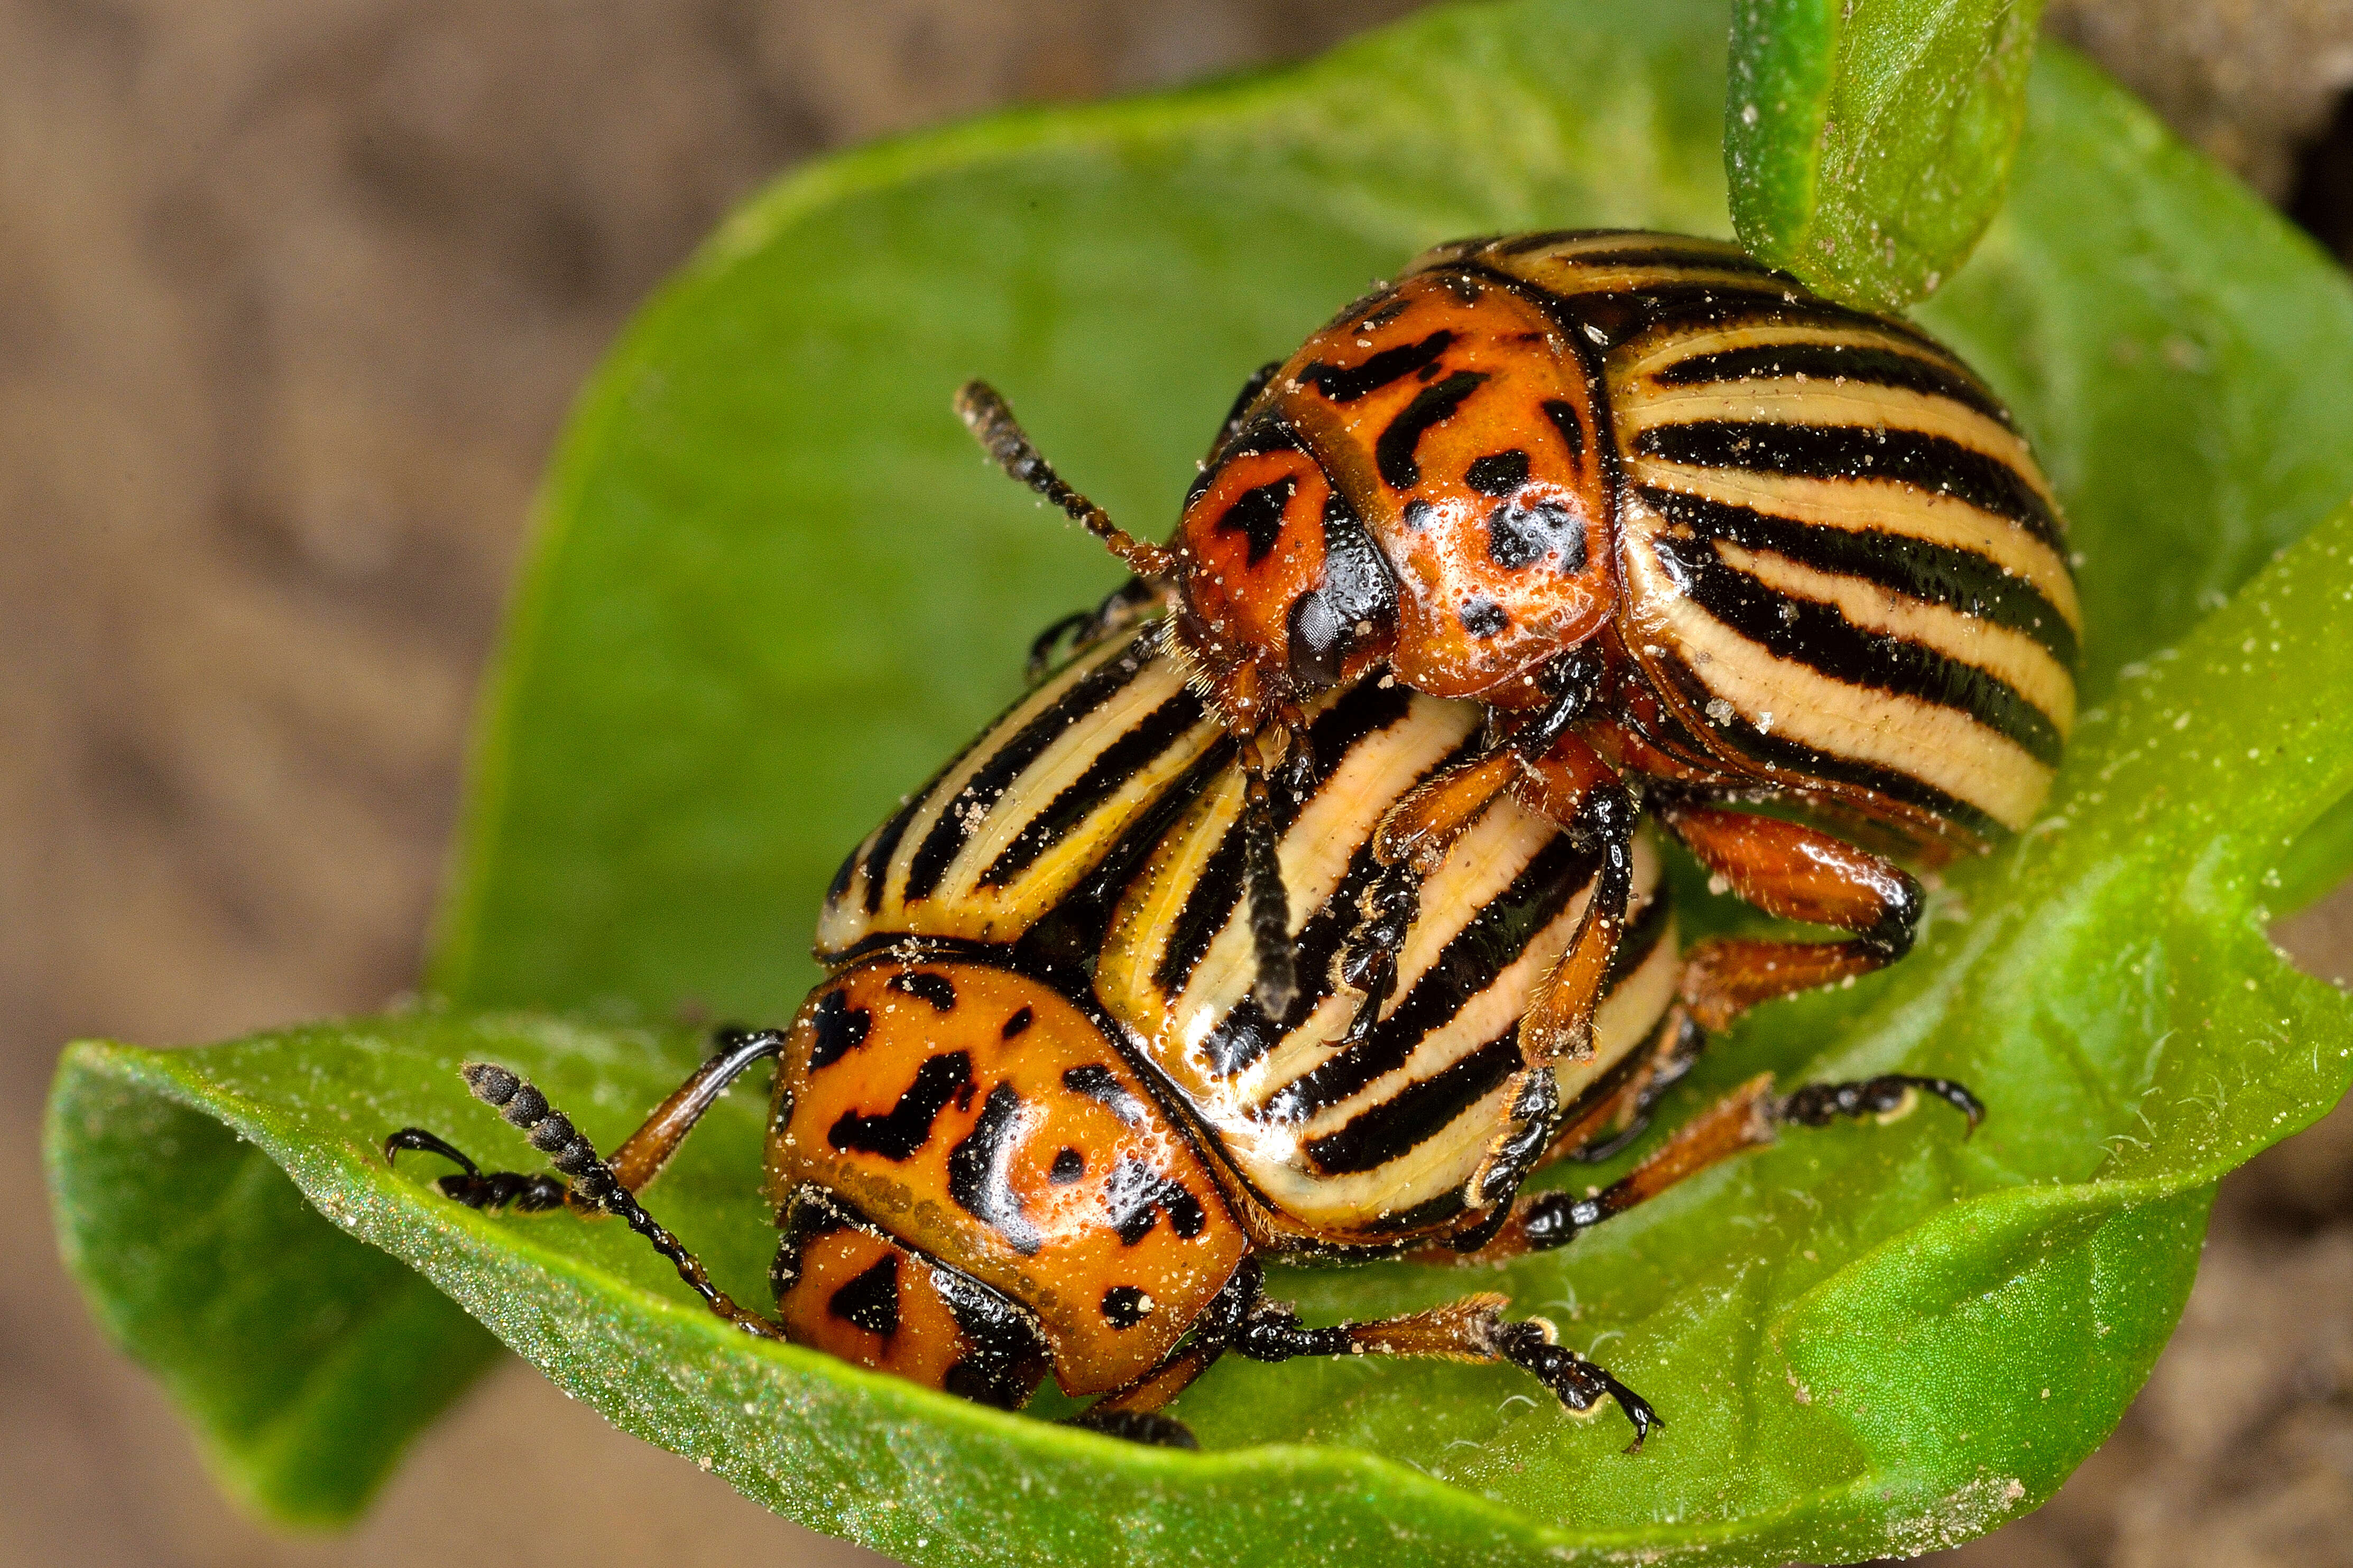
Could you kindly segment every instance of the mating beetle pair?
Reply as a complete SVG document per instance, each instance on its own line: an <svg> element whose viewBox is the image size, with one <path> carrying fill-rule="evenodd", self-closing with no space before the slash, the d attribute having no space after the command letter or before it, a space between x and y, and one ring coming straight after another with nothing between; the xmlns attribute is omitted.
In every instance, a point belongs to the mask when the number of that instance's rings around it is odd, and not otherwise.
<svg viewBox="0 0 2353 1568"><path fill-rule="evenodd" d="M1055 478L986 388L967 387L960 406L999 461L1103 534L1141 576L1082 637L1082 649L852 855L828 895L818 950L832 972L787 1031L733 1036L607 1163L512 1073L477 1067L470 1079L575 1180L465 1174L442 1184L465 1201L610 1207L651 1237L713 1306L740 1323L995 1403L1018 1404L1050 1370L1103 1426L1155 1438L1180 1432L1155 1412L1220 1354L1429 1353L1521 1364L1580 1411L1613 1396L1642 1434L1656 1417L1636 1395L1489 1295L1381 1323L1309 1328L1260 1295L1259 1255L1504 1257L1555 1245L1789 1122L1896 1109L1923 1088L1978 1116L1958 1085L1898 1077L1775 1095L1761 1079L1693 1121L1631 1174L1593 1198L1517 1197L1529 1170L1631 1130L1713 1029L1760 1000L1877 968L1909 945L1919 889L1894 863L1819 830L1722 804L1771 793L1931 858L2021 825L2042 795L2071 713L2074 605L2046 486L1996 403L1957 360L1907 328L1827 305L1723 246L1650 235L1551 235L1442 247L1246 388L1166 548L1138 544ZM634 1198L730 1079L769 1056L780 1058L767 1173L783 1227L774 1319L728 1301ZM1825 944L1716 940L1680 955L1637 804L1751 904L1853 933ZM454 1151L413 1129L394 1145Z"/></svg>

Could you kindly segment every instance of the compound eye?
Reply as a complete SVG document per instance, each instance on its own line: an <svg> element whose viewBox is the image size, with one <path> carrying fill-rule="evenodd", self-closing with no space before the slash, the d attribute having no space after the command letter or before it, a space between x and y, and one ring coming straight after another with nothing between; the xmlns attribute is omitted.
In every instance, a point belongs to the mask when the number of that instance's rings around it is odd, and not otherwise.
<svg viewBox="0 0 2353 1568"><path fill-rule="evenodd" d="M1289 661L1293 683L1302 696L1326 690L1342 680L1347 659L1360 649L1388 641L1398 613L1396 585L1388 566L1360 521L1337 494L1327 497L1321 518L1323 539L1322 579L1318 586L1295 599L1287 616Z"/></svg>
<svg viewBox="0 0 2353 1568"><path fill-rule="evenodd" d="M1300 595L1293 603L1288 616L1290 668L1295 687L1303 697L1327 689L1339 681L1349 649L1351 627L1334 608L1324 593L1318 589Z"/></svg>

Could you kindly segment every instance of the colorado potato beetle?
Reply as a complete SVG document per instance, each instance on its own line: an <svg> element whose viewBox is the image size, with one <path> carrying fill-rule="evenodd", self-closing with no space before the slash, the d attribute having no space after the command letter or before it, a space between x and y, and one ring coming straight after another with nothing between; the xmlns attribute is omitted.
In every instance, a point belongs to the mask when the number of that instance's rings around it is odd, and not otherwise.
<svg viewBox="0 0 2353 1568"><path fill-rule="evenodd" d="M1340 980L1337 952L1383 875L1375 841L1386 814L1482 745L1480 710L1365 675L1305 700L1299 716L1314 761L1269 812L1266 850L1297 899L1270 940L1250 893L1249 786L1233 742L1155 621L1102 637L1025 698L851 853L828 892L816 948L828 973L786 1030L737 1031L607 1160L513 1072L476 1063L466 1078L570 1178L482 1172L439 1137L412 1127L386 1142L459 1161L440 1191L472 1205L611 1211L651 1240L712 1309L740 1326L991 1404L1019 1406L1050 1373L1069 1394L1098 1396L1081 1420L1125 1436L1189 1443L1161 1408L1228 1350L1259 1359L1367 1353L1513 1363L1582 1413L1614 1399L1642 1438L1658 1419L1641 1396L1490 1292L1391 1320L1312 1327L1262 1292L1264 1257L1503 1258L1556 1246L1716 1161L1771 1141L1778 1125L1901 1110L1923 1089L1978 1118L1968 1090L1943 1079L1893 1076L1777 1095L1762 1077L1692 1121L1630 1174L1593 1196L1519 1195L1524 1177L1549 1157L1595 1158L1624 1143L1704 1041L1676 994L1680 956L1650 837L1628 839L1627 919L1583 1059L1525 1063L1517 1037L1533 986L1570 946L1609 873L1604 851L1504 795L1433 857L1396 916L1407 926L1388 994L1370 1007ZM636 1198L736 1075L776 1058L765 1174L781 1233L770 1315L733 1301ZM1271 939L1292 955L1299 984L1276 1014L1260 1001L1258 956Z"/></svg>
<svg viewBox="0 0 2353 1568"><path fill-rule="evenodd" d="M1831 304L1721 241L1590 230L1467 240L1433 248L1244 386L1164 546L1136 541L1058 478L985 384L966 385L958 410L998 463L1090 527L1138 574L1128 602L1165 601L1197 685L1241 748L1256 816L1308 751L1307 703L1373 669L1430 695L1477 700L1491 715L1486 742L1389 808L1376 846L1388 873L1346 950L1347 973L1370 999L1387 994L1411 886L1499 795L1508 795L1600 848L1604 875L1583 927L1537 993L1519 1040L1530 1066L1589 1054L1596 1005L1627 923L1637 800L1744 899L1774 914L1851 932L1823 944L1719 939L1698 944L1684 973L1683 1001L1710 1028L1757 1001L1870 972L1908 951L1920 912L1920 886L1891 859L1844 841L1856 832L1931 861L2023 826L2044 797L2073 718L2078 606L2052 491L2001 405L1965 364L1913 326ZM1726 808L1768 796L1794 804L1839 833ZM1260 964L1266 1004L1280 1012L1292 976L1277 943ZM1286 893L1261 857L1252 897L1278 910Z"/></svg>

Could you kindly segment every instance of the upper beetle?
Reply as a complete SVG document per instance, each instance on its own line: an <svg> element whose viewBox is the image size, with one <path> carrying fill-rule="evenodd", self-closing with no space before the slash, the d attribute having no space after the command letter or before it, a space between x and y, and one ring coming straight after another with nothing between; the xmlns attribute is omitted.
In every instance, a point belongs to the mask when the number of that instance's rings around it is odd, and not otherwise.
<svg viewBox="0 0 2353 1568"><path fill-rule="evenodd" d="M1522 1034L1531 1060L1581 1057L1625 917L1636 803L1643 799L1710 870L1772 915L1841 927L1850 938L1814 945L1719 939L1694 949L1683 989L1694 1016L1712 1026L1759 999L1868 972L1908 950L1921 908L1918 884L1891 861L1820 829L1724 807L1772 795L1932 860L2023 826L2044 797L2075 712L2073 669L2081 621L2053 494L2006 411L1966 364L1913 326L1832 304L1722 242L1634 232L1556 232L1455 242L1430 250L1243 388L1165 546L1135 541L1054 475L992 390L968 384L958 408L998 463L1092 527L1139 575L1141 594L1172 605L1177 640L1251 771L1254 813L1302 763L1303 703L1377 666L1415 689L1485 705L1487 744L1392 808L1379 836L1388 877L1342 959L1346 976L1376 1005L1389 983L1411 883L1494 798L1506 793L1602 849L1606 874L1576 940L1541 991ZM1271 951L1260 966L1270 1005L1283 1001L1291 973ZM1252 898L1279 906L1281 880L1260 856Z"/></svg>

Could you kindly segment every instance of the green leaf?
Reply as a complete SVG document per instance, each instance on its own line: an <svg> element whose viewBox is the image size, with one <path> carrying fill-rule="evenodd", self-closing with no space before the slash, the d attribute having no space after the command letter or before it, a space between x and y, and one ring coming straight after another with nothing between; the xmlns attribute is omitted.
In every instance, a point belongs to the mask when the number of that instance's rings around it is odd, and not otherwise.
<svg viewBox="0 0 2353 1568"><path fill-rule="evenodd" d="M2001 204L2022 126L2042 0L1734 0L1724 148L1735 226L1750 252L1799 276L1824 294L1872 310L1894 311L1926 297L1960 268Z"/></svg>
<svg viewBox="0 0 2353 1568"><path fill-rule="evenodd" d="M79 1071L70 1056L47 1109L50 1184L66 1258L110 1334L156 1370L199 1434L222 1487L253 1511L301 1525L336 1526L363 1508L411 1438L457 1397L497 1352L497 1341L426 1279L385 1253L334 1234L280 1168L296 1168L284 1150L263 1151L229 1131L217 1107L155 1094L142 1079ZM293 1068L300 1084L332 1096L353 1079L341 1034L326 1035L332 1046ZM158 1058L175 1070L197 1054Z"/></svg>
<svg viewBox="0 0 2353 1568"><path fill-rule="evenodd" d="M1708 1563L1912 1552L1967 1537L2041 1501L2116 1420L2161 1347L2189 1288L2214 1180L2255 1150L2311 1120L2353 1077L2353 1001L2285 966L2263 942L2253 891L2282 844L2353 784L2353 669L2310 670L2302 651L2353 604L2353 511L2320 528L2089 721L2054 814L2014 849L1955 877L1935 938L1879 984L1776 1009L1716 1050L1681 1110L1767 1063L1810 1077L1911 1068L1963 1076L1996 1110L1972 1143L1936 1114L1879 1129L1804 1132L1482 1286L1546 1310L1666 1410L1671 1424L1639 1460L1616 1453L1622 1431L1567 1417L1506 1369L1361 1361L1219 1367L1177 1405L1213 1453L1199 1458L1145 1449L982 1408L724 1329L621 1226L567 1215L484 1216L442 1201L375 1152L382 1131L423 1121L479 1152L524 1157L521 1138L456 1088L459 1060L498 1058L529 1074L607 1148L695 1060L691 1034L429 1013L312 1029L193 1053L77 1047L61 1074L51 1140L70 1256L102 1302L142 1291L258 1331L353 1245L322 1225L229 1278L205 1234L153 1247L157 1139L178 1138L167 1216L244 1214L286 1197L236 1152L232 1133L280 1163L333 1224L412 1264L565 1387L623 1426L697 1459L778 1511L921 1563L1538 1560L1564 1553ZM775 1236L754 1190L763 1106L741 1093L715 1110L649 1200L734 1294L754 1297ZM1281 1279L1314 1314L1392 1311L1461 1293L1461 1272L1396 1265ZM114 1319L117 1331L149 1355L235 1370L180 1326Z"/></svg>
<svg viewBox="0 0 2353 1568"><path fill-rule="evenodd" d="M2044 53L2008 209L1926 317L2011 399L2069 506L2086 609L2085 721L2047 819L2009 852L1951 871L1919 952L1872 983L1765 1009L1715 1047L1669 1119L1763 1067L1810 1077L1909 1067L1968 1078L1996 1113L1966 1146L1946 1119L1798 1134L1502 1279L1662 1405L1672 1425L1636 1460L1497 1369L1366 1363L1221 1364L1179 1405L1212 1454L1153 1453L966 1405L725 1332L617 1226L459 1213L369 1150L390 1126L421 1121L495 1162L528 1153L448 1073L462 1056L511 1061L609 1147L698 1054L679 1032L430 1013L179 1055L81 1047L60 1076L50 1147L69 1255L115 1334L174 1382L216 1446L264 1479L298 1461L364 1479L479 1352L456 1333L391 1361L323 1332L285 1360L319 1409L365 1375L381 1431L306 1429L304 1453L243 1440L296 1402L282 1389L225 1416L278 1289L362 1317L388 1288L335 1269L365 1254L325 1224L273 1236L252 1271L174 1242L155 1289L219 1342L136 1297L158 1221L133 1174L157 1163L149 1120L203 1157L170 1165L168 1219L287 1201L211 1121L250 1141L347 1231L414 1264L507 1342L624 1426L701 1458L781 1512L918 1563L1531 1559L1561 1552L1725 1563L1912 1551L1989 1527L2044 1498L2116 1421L2169 1331L2193 1270L2211 1182L2343 1092L2353 1020L2342 997L2284 967L2263 941L2264 874L2353 785L2352 673L2329 658L2353 581L2344 519L2274 561L2353 490L2353 294L2318 254L2072 56ZM1302 70L1152 100L1005 117L817 164L755 201L648 310L590 388L559 458L500 673L436 978L461 1005L783 1017L816 974L800 952L837 857L1014 691L1028 635L1116 579L1093 545L983 466L945 406L965 375L996 379L1067 474L1142 533L1160 531L1236 384L1411 251L1447 235L1553 224L1642 224L1725 233L1716 153L1724 16L1710 4L1565 2L1431 13ZM775 1235L755 1194L757 1105L725 1102L648 1202L754 1300ZM1461 1274L1387 1265L1281 1282L1314 1312L1392 1311L1461 1292Z"/></svg>

